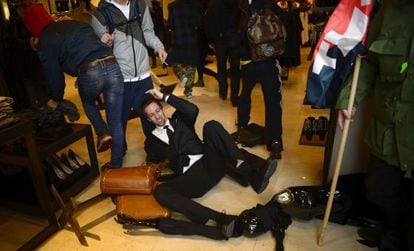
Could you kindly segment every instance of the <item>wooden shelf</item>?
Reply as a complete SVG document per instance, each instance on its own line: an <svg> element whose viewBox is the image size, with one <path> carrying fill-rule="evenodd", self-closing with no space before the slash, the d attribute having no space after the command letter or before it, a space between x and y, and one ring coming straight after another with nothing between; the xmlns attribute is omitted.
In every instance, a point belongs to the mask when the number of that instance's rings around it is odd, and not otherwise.
<svg viewBox="0 0 414 251"><path fill-rule="evenodd" d="M71 132L55 141L47 142L36 141L33 135L33 126L31 121L26 119L21 119L19 122L7 128L0 130L0 137L2 140L1 145L17 139L23 138L27 151L27 155L20 155L4 153L0 153L0 162L8 164L18 165L29 169L32 182L38 205L36 203L28 204L18 200L20 198L15 198L12 200L1 200L0 205L13 210L18 210L24 213L33 213L39 217L39 214L47 219L49 223L47 227L24 245L20 249L32 250L42 243L53 234L60 229L55 213L58 207L56 201L54 200L50 191L50 185L45 176L44 168L42 164L42 160L52 155L73 143L85 137L87 145L89 156L90 167L87 173L80 177L71 185L63 191L61 191L61 196L64 202L81 191L93 181L99 174L98 164L96 155L91 126L84 124L70 124Z"/></svg>

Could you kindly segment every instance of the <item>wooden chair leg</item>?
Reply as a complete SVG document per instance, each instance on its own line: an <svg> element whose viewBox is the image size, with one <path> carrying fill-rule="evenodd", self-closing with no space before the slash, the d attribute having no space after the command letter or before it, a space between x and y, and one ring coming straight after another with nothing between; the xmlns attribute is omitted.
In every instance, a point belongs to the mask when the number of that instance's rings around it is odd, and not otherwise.
<svg viewBox="0 0 414 251"><path fill-rule="evenodd" d="M65 204L53 184L51 186L51 190L54 197L59 206L62 208L62 213L58 220L60 229L64 228L68 222L70 224L78 239L82 245L87 246L88 246L88 244L84 235L81 230L80 226L75 216L74 215L75 209L76 211L77 206L72 197L70 199L67 204Z"/></svg>

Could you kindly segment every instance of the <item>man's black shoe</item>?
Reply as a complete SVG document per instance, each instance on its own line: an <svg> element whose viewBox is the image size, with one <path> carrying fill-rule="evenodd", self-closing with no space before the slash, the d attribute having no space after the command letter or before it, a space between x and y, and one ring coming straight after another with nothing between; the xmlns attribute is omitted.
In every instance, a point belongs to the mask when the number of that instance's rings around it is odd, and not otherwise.
<svg viewBox="0 0 414 251"><path fill-rule="evenodd" d="M359 237L361 237L363 240L361 243L370 247L372 247L379 246L381 235L383 228L379 226L375 227L363 227L359 228L357 232Z"/></svg>
<svg viewBox="0 0 414 251"><path fill-rule="evenodd" d="M271 145L270 153L269 158L270 159L281 159L281 152L283 151L283 147L281 141L277 140L274 140Z"/></svg>
<svg viewBox="0 0 414 251"><path fill-rule="evenodd" d="M266 188L269 183L269 180L276 170L277 164L277 159L273 158L268 158L266 161L265 165L258 170L254 171L252 176L251 185L255 192L258 194L262 193Z"/></svg>

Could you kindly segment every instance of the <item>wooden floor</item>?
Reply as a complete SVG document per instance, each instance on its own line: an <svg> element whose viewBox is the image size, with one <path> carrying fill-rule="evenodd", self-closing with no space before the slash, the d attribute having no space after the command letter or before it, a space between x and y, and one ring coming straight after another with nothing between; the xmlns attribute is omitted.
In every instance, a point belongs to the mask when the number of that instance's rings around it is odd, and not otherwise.
<svg viewBox="0 0 414 251"><path fill-rule="evenodd" d="M283 129L284 147L283 158L279 161L277 170L270 180L270 184L262 194L258 195L249 187L242 187L227 177L203 197L197 200L204 205L232 214L238 214L244 209L253 207L258 203L264 204L276 193L290 186L321 184L324 147L300 145L299 142L304 119L309 116L328 116L329 110L315 110L303 104L309 62L305 60L310 49L302 49L302 66L290 69L288 80L283 82ZM110 199L106 199L80 212L77 217L81 225L91 233L100 237L100 240L88 238L89 247L81 246L74 233L68 230L63 230L56 234L41 246L38 250L154 250L158 251L171 250L250 250L275 250L275 241L270 232L255 238L240 237L226 241L214 241L200 236L168 236L155 231L145 229L128 234L113 219L114 206ZM284 243L286 251L315 250L326 250L345 251L374 250L357 243L356 227L329 224L322 247L316 244L317 233L322 221L315 219L307 222L294 220L292 225L288 229ZM206 88L194 88L192 102L201 108L196 127L199 134L204 122L213 119L220 121L229 132L235 131L236 109L232 107L230 101L219 100L217 82L212 77L206 76ZM14 250L37 231L43 222L33 218L2 209L0 213L0 250ZM142 130L138 119L129 120L127 134L128 150L124 159L124 166L133 166L142 163L144 159ZM251 121L264 125L264 116L263 95L258 84L253 91ZM74 101L82 114L79 123L89 123L85 116L72 78L68 77L65 98ZM79 203L99 194L99 181L97 180L75 198ZM70 147L87 160L87 155L85 142L78 142ZM263 145L246 149L265 158L269 154ZM168 69L168 75L160 78L166 84L178 81L172 74L172 70ZM98 154L99 164L109 161L109 153ZM183 96L183 89L178 87L174 93L179 96ZM215 64L208 65L215 71ZM171 109L167 107L167 112L171 113Z"/></svg>

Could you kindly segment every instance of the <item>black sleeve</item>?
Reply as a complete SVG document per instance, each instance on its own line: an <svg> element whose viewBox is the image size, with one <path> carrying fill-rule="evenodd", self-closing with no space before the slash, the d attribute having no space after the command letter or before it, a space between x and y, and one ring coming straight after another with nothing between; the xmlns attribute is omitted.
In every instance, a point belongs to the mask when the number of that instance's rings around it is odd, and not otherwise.
<svg viewBox="0 0 414 251"><path fill-rule="evenodd" d="M195 124L199 112L199 108L195 105L194 104L183 99L179 98L174 95L170 95L167 101L167 103L174 107L176 111L173 116L179 116L181 120L183 120L185 124L191 128L193 128Z"/></svg>

